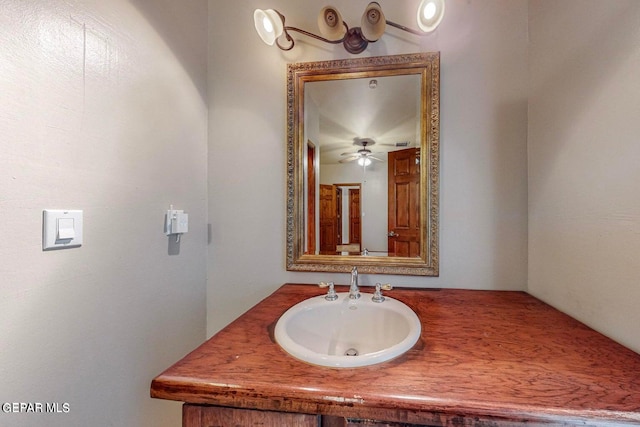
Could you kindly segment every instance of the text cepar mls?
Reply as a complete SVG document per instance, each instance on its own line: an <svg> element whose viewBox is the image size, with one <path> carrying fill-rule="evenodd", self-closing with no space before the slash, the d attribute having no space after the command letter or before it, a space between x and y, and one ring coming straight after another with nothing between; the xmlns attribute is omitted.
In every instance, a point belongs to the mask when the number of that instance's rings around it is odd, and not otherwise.
<svg viewBox="0 0 640 427"><path fill-rule="evenodd" d="M52 413L65 414L70 412L70 404L66 402L65 403L53 402L6 402L2 404L2 412L7 413Z"/></svg>

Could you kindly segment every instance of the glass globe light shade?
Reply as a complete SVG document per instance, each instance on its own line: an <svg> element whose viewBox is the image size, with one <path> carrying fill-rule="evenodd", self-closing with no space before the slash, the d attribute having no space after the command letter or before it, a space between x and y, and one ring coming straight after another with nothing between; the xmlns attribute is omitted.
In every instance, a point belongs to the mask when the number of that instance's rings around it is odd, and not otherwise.
<svg viewBox="0 0 640 427"><path fill-rule="evenodd" d="M444 15L445 7L445 0L422 0L418 9L417 16L417 22L420 29L425 32L431 32L435 30L441 22Z"/></svg>
<svg viewBox="0 0 640 427"><path fill-rule="evenodd" d="M275 10L271 9L264 10L260 9L256 9L254 12L254 25L257 32L261 39L268 45L273 45L275 41L283 32L283 22L281 17Z"/></svg>
<svg viewBox="0 0 640 427"><path fill-rule="evenodd" d="M358 164L361 166L365 166L365 167L370 165L371 164L371 160L365 157L362 157L358 159Z"/></svg>

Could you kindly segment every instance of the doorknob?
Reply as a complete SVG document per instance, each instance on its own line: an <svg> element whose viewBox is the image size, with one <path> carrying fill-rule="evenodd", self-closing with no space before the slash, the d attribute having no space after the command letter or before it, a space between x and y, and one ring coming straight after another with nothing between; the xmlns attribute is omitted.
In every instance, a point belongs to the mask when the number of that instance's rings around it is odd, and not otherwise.
<svg viewBox="0 0 640 427"><path fill-rule="evenodd" d="M392 230L392 231L388 233L388 237L396 237L400 235L396 233L394 233L396 232Z"/></svg>

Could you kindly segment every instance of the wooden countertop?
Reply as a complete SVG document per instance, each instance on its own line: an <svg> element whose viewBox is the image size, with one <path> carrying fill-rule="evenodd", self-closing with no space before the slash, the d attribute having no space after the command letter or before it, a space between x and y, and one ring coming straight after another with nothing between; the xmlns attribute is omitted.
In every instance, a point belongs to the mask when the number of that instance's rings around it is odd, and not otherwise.
<svg viewBox="0 0 640 427"><path fill-rule="evenodd" d="M323 292L314 285L286 284L152 381L151 397L194 403L290 412L311 413L411 423L454 425L462 417L494 425L511 425L516 422L601 425L640 424L640 355L618 344L524 292L449 290L396 289L385 294L404 302L416 312L422 321L422 335L415 347L397 359L368 367L340 369L314 366L292 358L273 341L271 331L279 316L295 303Z"/></svg>

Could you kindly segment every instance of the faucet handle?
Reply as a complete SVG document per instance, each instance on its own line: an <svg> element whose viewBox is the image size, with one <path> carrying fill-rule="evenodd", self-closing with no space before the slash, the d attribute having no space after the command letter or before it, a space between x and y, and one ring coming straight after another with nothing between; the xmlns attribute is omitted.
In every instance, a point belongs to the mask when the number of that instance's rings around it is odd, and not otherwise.
<svg viewBox="0 0 640 427"><path fill-rule="evenodd" d="M382 290L389 290L393 289L393 287L390 283L384 284L376 283L375 288L375 292L373 296L372 297L372 301L376 303L380 303L384 301L386 299L385 298L382 294Z"/></svg>
<svg viewBox="0 0 640 427"><path fill-rule="evenodd" d="M329 289L326 296L325 295L325 299L329 301L333 301L337 299L338 297L337 293L335 291L334 286L334 282L321 282L317 285L321 288L325 288L328 287Z"/></svg>

